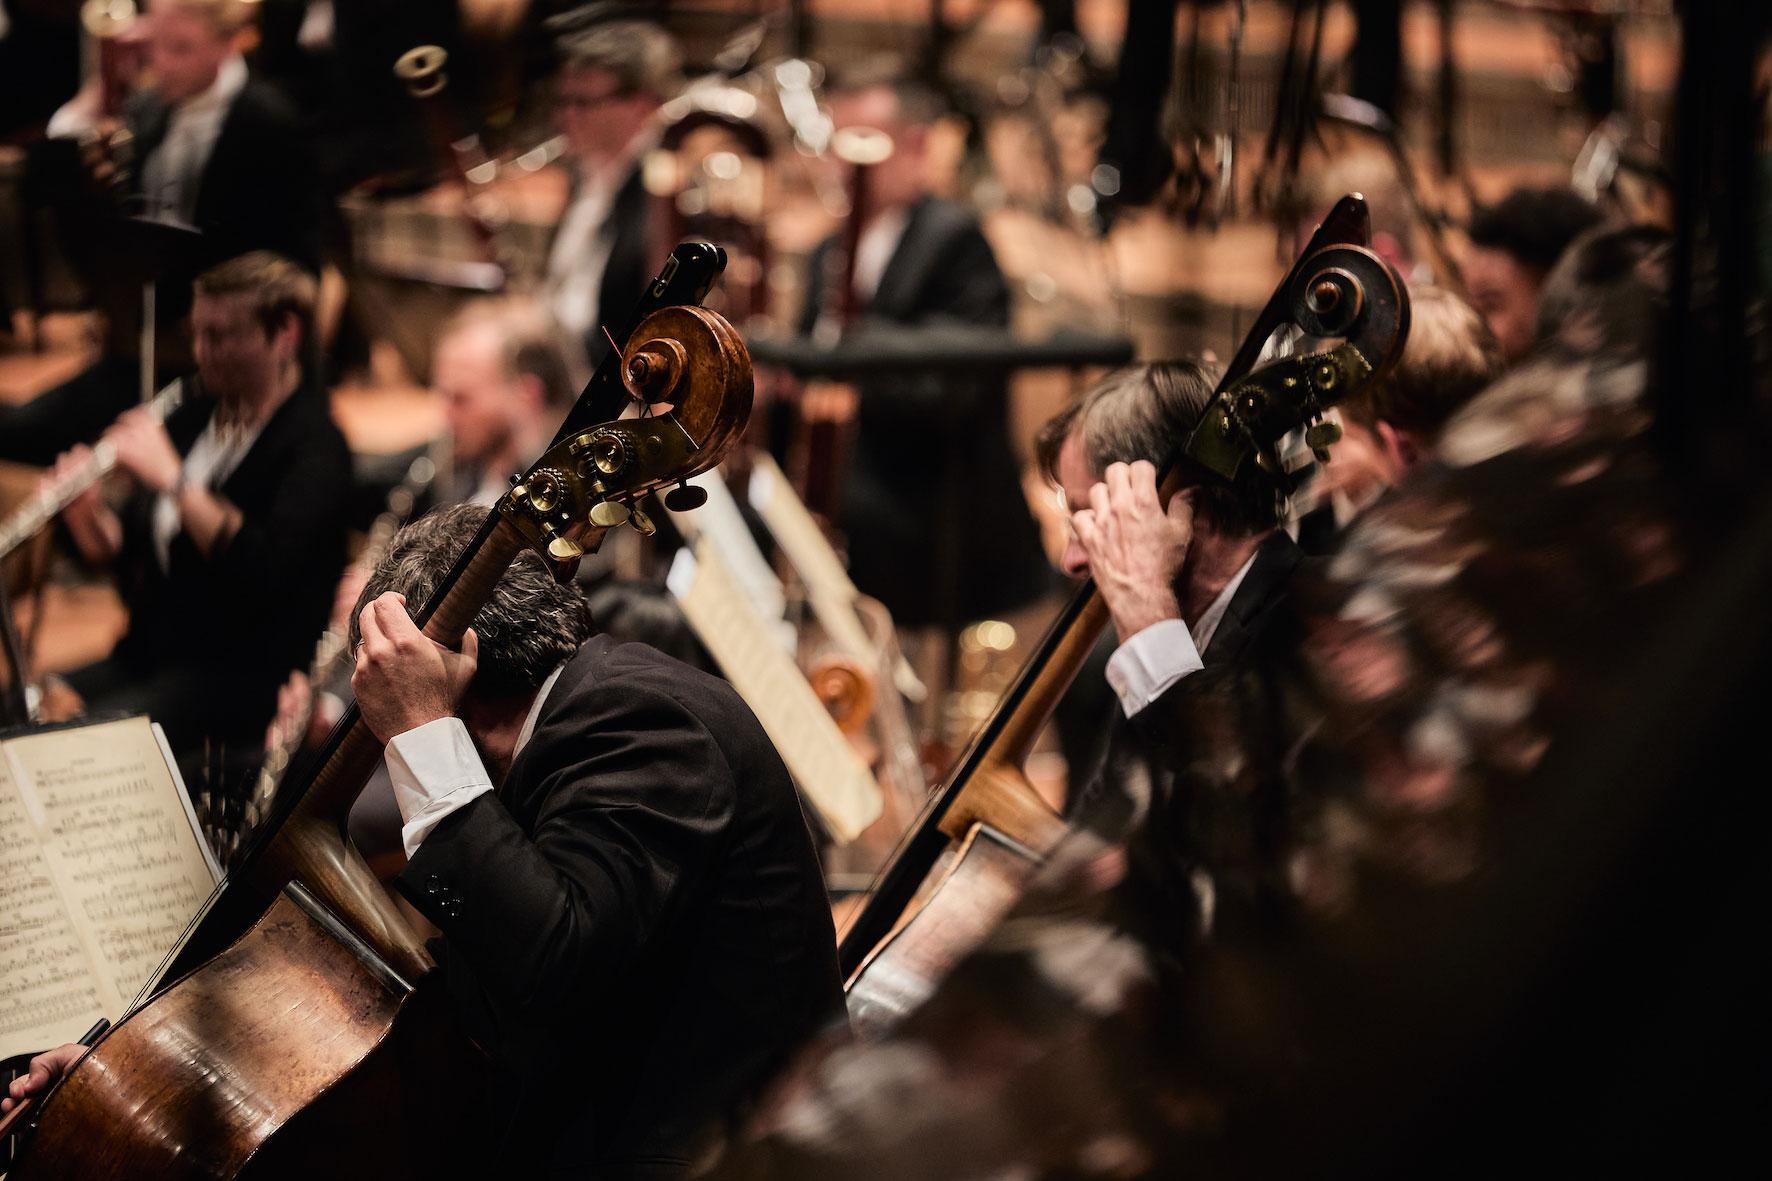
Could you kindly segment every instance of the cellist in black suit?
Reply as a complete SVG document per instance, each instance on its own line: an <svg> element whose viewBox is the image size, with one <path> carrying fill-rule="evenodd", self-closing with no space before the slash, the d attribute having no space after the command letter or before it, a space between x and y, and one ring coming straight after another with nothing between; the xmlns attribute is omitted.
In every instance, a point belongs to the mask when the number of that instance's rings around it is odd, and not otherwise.
<svg viewBox="0 0 1772 1181"><path fill-rule="evenodd" d="M492 1105L481 1142L501 1175L674 1179L736 1118L797 1046L843 1015L832 923L810 834L789 774L755 717L727 684L642 645L595 634L586 600L527 555L508 568L456 653L441 649L417 631L404 604L425 601L484 522L486 510L467 504L435 513L402 530L365 588L353 634L359 641L353 685L364 721L383 743L409 861L395 884L444 935L433 943L458 1012L496 1067Z"/></svg>
<svg viewBox="0 0 1772 1181"><path fill-rule="evenodd" d="M745 1115L760 1091L802 1042L844 1018L831 915L808 827L789 773L756 719L728 684L643 646L595 634L587 602L573 583L559 583L529 554L509 566L454 652L422 636L405 605L428 598L485 521L487 509L466 504L429 514L400 532L364 588L352 636L357 659L353 685L363 721L383 744L408 861L394 884L442 934L430 946L463 1027L491 1058L490 1096L471 1127L437 1128L458 1150L450 1176L678 1179ZM38 1057L8 1092L11 1101L41 1091L81 1050L66 1045Z"/></svg>
<svg viewBox="0 0 1772 1181"><path fill-rule="evenodd" d="M1037 447L1046 473L1063 492L1074 532L1062 562L1069 575L1091 575L1110 612L1118 645L1106 668L1116 700L1103 759L1096 768L1074 768L1071 818L1115 841L1144 818L1129 855L1150 863L1134 879L1141 888L1166 895L1145 913L1165 915L1164 940L1179 953L1219 922L1260 916L1283 887L1278 853L1290 809L1281 772L1284 697L1278 687L1296 649L1282 610L1303 553L1278 525L1279 495L1252 464L1229 486L1203 479L1188 482L1164 505L1152 459L1178 453L1212 396L1212 376L1192 362L1168 362L1126 369L1107 378L1043 430Z"/></svg>

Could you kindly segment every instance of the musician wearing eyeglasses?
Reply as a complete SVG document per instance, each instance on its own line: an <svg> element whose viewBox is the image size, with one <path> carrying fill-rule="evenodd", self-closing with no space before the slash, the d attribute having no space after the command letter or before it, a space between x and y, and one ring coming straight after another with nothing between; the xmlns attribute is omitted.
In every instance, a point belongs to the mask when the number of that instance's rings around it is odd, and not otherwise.
<svg viewBox="0 0 1772 1181"><path fill-rule="evenodd" d="M304 665L321 630L345 553L351 470L349 451L332 419L324 392L308 384L302 360L316 290L312 277L291 261L260 251L207 270L196 282L192 316L197 373L183 404L162 423L150 406L129 410L104 434L132 488L124 504L113 509L95 483L64 509L63 520L84 560L114 570L131 624L108 658L66 675L86 712L139 711L164 724L176 753L190 754L212 739L255 747L273 710L276 688L290 668ZM52 485L85 465L90 452L82 445L65 454L45 479Z"/></svg>
<svg viewBox="0 0 1772 1181"><path fill-rule="evenodd" d="M624 314L652 278L656 249L648 235L648 196L640 175L644 155L656 141L654 114L676 87L679 53L670 35L654 23L616 19L565 36L559 44L562 62L554 84L554 124L565 141L571 178L568 200L550 243L544 292L550 311L570 334L584 341L585 355L594 365L608 348L602 329L610 317Z"/></svg>

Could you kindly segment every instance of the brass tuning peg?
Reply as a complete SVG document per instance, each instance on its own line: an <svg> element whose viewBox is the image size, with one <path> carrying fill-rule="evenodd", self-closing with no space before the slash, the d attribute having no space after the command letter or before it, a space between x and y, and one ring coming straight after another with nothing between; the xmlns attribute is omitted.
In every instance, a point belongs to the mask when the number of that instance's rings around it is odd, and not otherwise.
<svg viewBox="0 0 1772 1181"><path fill-rule="evenodd" d="M551 525L543 525L543 533L548 538L547 551L548 555L557 561L566 562L582 557L584 552L581 546L571 538L557 533Z"/></svg>
<svg viewBox="0 0 1772 1181"><path fill-rule="evenodd" d="M631 513L625 505L613 500L604 500L593 506L589 515L591 522L599 527L610 529L618 527L629 520Z"/></svg>
<svg viewBox="0 0 1772 1181"><path fill-rule="evenodd" d="M1338 424L1327 421L1318 421L1310 426L1305 433L1305 442L1319 462L1329 462L1329 447L1340 441L1343 432Z"/></svg>

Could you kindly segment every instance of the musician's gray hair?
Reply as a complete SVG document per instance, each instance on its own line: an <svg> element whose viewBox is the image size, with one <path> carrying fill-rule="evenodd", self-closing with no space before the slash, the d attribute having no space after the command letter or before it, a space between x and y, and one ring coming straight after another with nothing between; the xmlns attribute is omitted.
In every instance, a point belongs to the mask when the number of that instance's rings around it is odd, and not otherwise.
<svg viewBox="0 0 1772 1181"><path fill-rule="evenodd" d="M562 70L597 69L613 76L622 92L646 94L662 100L671 96L679 86L681 55L673 38L667 31L650 22L639 20L615 20L597 24L562 38L559 44Z"/></svg>
<svg viewBox="0 0 1772 1181"><path fill-rule="evenodd" d="M1077 437L1088 471L1098 479L1110 464L1147 460L1161 469L1180 449L1214 396L1214 372L1192 360L1174 360L1131 366L1112 372L1043 427L1034 442L1038 464L1048 479L1058 484L1058 455L1068 437ZM1260 533L1276 526L1281 501L1272 483L1249 463L1229 485L1181 458L1185 474L1201 487L1197 511L1220 528L1234 533Z"/></svg>
<svg viewBox="0 0 1772 1181"><path fill-rule="evenodd" d="M506 295L476 299L468 302L447 321L438 336L439 342L474 330L485 330L496 340L502 372L506 378L533 376L540 385L546 407L560 413L570 408L578 394L572 383L564 332L544 307L530 296Z"/></svg>
<svg viewBox="0 0 1772 1181"><path fill-rule="evenodd" d="M534 553L524 552L499 579L489 601L475 615L471 624L479 639L478 665L471 691L482 698L497 700L532 692L595 632L590 609L574 583L557 584ZM483 525L490 510L478 505L462 505L438 510L401 529L366 583L350 622L350 639L353 647L360 638L358 616L365 604L390 590L404 595L410 611L416 612L424 605Z"/></svg>

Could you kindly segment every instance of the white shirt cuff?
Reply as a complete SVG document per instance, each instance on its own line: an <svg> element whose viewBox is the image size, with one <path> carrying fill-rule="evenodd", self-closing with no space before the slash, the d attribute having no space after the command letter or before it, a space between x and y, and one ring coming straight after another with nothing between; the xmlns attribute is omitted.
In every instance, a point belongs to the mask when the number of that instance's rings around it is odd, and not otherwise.
<svg viewBox="0 0 1772 1181"><path fill-rule="evenodd" d="M1107 663L1106 676L1128 719L1138 714L1182 678L1204 668L1187 623L1178 618L1161 621L1142 629L1117 648Z"/></svg>
<svg viewBox="0 0 1772 1181"><path fill-rule="evenodd" d="M412 857L427 835L445 817L492 789L492 784L463 723L457 717L444 717L397 735L386 746L385 759L395 799L403 820L402 841L407 857Z"/></svg>

